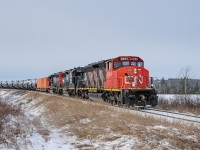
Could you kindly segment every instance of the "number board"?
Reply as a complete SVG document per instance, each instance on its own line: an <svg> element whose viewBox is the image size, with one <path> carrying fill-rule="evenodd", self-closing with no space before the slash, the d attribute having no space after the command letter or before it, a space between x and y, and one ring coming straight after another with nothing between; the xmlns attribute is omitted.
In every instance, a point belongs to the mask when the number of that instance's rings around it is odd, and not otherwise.
<svg viewBox="0 0 200 150"><path fill-rule="evenodd" d="M134 57L133 60L135 61L139 61L137 60L139 59Z"/></svg>
<svg viewBox="0 0 200 150"><path fill-rule="evenodd" d="M128 59L128 57L121 57L121 61L127 61Z"/></svg>

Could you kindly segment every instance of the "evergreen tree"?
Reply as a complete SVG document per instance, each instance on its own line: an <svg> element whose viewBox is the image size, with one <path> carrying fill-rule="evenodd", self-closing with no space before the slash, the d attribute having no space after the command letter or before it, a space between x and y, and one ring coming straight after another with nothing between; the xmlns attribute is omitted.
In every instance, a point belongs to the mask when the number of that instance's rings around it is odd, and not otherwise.
<svg viewBox="0 0 200 150"><path fill-rule="evenodd" d="M164 76L161 80L160 85L161 83L161 92L162 94L166 94L167 91L166 82L164 78Z"/></svg>
<svg viewBox="0 0 200 150"><path fill-rule="evenodd" d="M199 85L197 81L196 84L194 88L193 93L199 93Z"/></svg>

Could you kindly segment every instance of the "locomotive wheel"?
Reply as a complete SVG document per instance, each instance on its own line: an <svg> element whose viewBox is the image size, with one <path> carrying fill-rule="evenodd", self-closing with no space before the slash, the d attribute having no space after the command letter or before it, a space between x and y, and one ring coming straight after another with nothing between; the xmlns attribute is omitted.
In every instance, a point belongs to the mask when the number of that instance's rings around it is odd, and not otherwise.
<svg viewBox="0 0 200 150"><path fill-rule="evenodd" d="M117 107L121 107L122 105L122 101L118 94L116 94L114 95L115 99L115 104L119 106Z"/></svg>
<svg viewBox="0 0 200 150"><path fill-rule="evenodd" d="M119 100L117 102L118 107L122 107L122 102L123 101Z"/></svg>
<svg viewBox="0 0 200 150"><path fill-rule="evenodd" d="M107 103L111 104L111 101L110 96L109 98L108 96Z"/></svg>
<svg viewBox="0 0 200 150"><path fill-rule="evenodd" d="M84 92L82 94L81 92L81 97L84 101L85 100L85 96Z"/></svg>
<svg viewBox="0 0 200 150"><path fill-rule="evenodd" d="M111 105L115 105L115 101L113 97L112 96L110 101Z"/></svg>

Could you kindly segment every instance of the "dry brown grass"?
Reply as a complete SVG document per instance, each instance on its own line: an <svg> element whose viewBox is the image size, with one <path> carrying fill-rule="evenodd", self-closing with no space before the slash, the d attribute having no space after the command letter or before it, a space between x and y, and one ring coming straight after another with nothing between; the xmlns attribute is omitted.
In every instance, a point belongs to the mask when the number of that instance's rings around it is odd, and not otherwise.
<svg viewBox="0 0 200 150"><path fill-rule="evenodd" d="M21 112L19 108L12 106L0 101L0 144L6 144L8 148L11 147L13 146L11 145L15 145L16 148L17 144L15 136L16 137L18 137L21 133L20 124L16 123L11 125L7 125L11 116L17 116L21 115Z"/></svg>
<svg viewBox="0 0 200 150"><path fill-rule="evenodd" d="M121 108L117 108L98 103L89 102L74 98L68 98L60 96L42 93L34 92L28 92L24 99L33 99L34 104L30 109L37 109L41 107L45 109L41 117L46 118L46 123L48 124L48 128L50 127L62 129L66 127L68 128L64 132L68 135L73 135L77 136L79 140L87 139L94 143L99 141L104 142L111 142L119 139L125 136L137 141L134 143L132 149L200 149L200 129L192 125L186 125L180 122L173 122L171 123L166 120L162 119L155 118L147 116L141 116L136 112L128 110ZM92 144L86 144L76 143L76 148L81 149L93 149ZM35 120L35 124L40 124L39 118ZM114 145L114 149L118 149L121 145ZM187 138L188 135L194 136L194 139ZM155 126L161 126L164 128L155 128Z"/></svg>
<svg viewBox="0 0 200 150"><path fill-rule="evenodd" d="M93 141L101 141L110 142L122 138L122 136L128 136L132 138L137 137L138 143L133 145L133 149L156 149L158 146L161 149L171 149L169 148L178 149L200 149L200 135L196 133L200 133L200 129L196 127L192 126L184 126L186 125L179 122L175 122L171 123L163 119L163 120L146 116L142 116L138 114L122 108L117 108L98 103L94 103L77 99L68 98L54 95L44 94L37 93L37 98L40 99L35 106L44 105L46 109L44 113L45 117L48 118L47 121L52 127L61 128L68 126L69 128L67 132L73 133L75 135L81 140L86 139ZM185 138L189 135L195 135L196 141ZM91 146L89 145L83 145L81 144L76 146L79 148L85 147L86 148ZM158 125L166 127L163 129L155 129L153 128ZM167 146L164 144L167 140L168 144Z"/></svg>
<svg viewBox="0 0 200 150"><path fill-rule="evenodd" d="M200 101L195 101L189 98L185 99L182 95L182 97L178 96L176 97L175 97L169 101L163 98L160 98L159 103L157 107L162 109L175 110L179 112L192 113L198 115L200 115Z"/></svg>

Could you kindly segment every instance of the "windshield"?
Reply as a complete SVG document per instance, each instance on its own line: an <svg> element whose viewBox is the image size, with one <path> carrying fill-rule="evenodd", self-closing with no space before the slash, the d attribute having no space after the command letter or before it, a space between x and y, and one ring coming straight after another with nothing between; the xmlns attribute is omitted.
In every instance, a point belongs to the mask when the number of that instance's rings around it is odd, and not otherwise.
<svg viewBox="0 0 200 150"><path fill-rule="evenodd" d="M130 61L125 61L119 62L121 61L117 61L113 62L113 69L117 69L121 67L122 66L134 66L143 67L144 63L142 62L132 61L128 62Z"/></svg>
<svg viewBox="0 0 200 150"><path fill-rule="evenodd" d="M134 61L132 61L131 64L131 66L136 66L136 62Z"/></svg>
<svg viewBox="0 0 200 150"><path fill-rule="evenodd" d="M129 61L124 61L123 63L122 61L122 66L129 66L130 62L129 64Z"/></svg>
<svg viewBox="0 0 200 150"><path fill-rule="evenodd" d="M138 62L138 67L143 67L143 62Z"/></svg>

